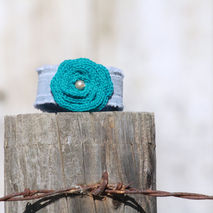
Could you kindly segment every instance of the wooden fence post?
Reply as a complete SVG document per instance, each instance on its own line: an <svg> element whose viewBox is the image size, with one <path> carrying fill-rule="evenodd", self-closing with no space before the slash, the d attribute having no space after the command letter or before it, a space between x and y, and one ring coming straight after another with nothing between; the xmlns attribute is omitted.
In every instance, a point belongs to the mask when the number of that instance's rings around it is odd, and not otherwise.
<svg viewBox="0 0 213 213"><path fill-rule="evenodd" d="M114 112L107 112L89 113L85 112L83 113L61 113L55 114L51 113L27 114L5 117L5 194L22 191L26 188L35 189L55 189L68 188L75 184L89 184L99 181L104 171L109 172L109 183L113 183L122 182L127 184L131 182L133 187L145 189L155 189L156 185L155 177L156 173L155 168L155 138L154 115L150 113ZM103 200L94 200L91 196L61 198L41 208L43 203L37 200L31 201L32 207L31 211L24 211L28 202L6 202L5 207L5 213L37 212L42 213L119 213L123 212L128 213L134 212L151 213L156 213L156 199L152 197L140 195L132 195L123 203L117 203L110 198Z"/></svg>

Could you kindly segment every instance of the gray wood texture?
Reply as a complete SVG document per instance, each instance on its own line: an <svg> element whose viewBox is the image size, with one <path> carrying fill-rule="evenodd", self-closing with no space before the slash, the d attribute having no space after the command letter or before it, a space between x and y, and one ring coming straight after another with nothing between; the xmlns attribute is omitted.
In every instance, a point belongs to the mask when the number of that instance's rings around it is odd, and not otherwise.
<svg viewBox="0 0 213 213"><path fill-rule="evenodd" d="M83 113L67 113L49 114L45 113L33 114L27 114L5 117L5 140L4 144L5 156L5 194L22 191L26 188L35 189L56 189L67 188L75 184L87 184L94 183L100 180L103 172L106 171L109 173L109 183L118 183L116 182L131 183L135 187L145 189L156 189L155 135L154 116L152 113L126 112L110 112L88 113ZM149 213L156 213L156 199L151 197L139 195L133 195L124 203L116 202L109 198L102 201L98 200L94 200L92 196L61 198L43 208L34 212L45 213L109 213L114 212L119 213L123 212L128 213L136 212ZM25 211L26 202L7 202L5 206L5 213L20 213ZM37 201L32 201L33 207L39 209Z"/></svg>

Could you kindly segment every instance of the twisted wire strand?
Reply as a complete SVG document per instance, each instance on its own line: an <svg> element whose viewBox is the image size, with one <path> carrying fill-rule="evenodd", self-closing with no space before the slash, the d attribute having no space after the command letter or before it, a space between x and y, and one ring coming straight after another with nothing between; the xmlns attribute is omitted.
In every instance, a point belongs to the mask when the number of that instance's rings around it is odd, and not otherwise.
<svg viewBox="0 0 213 213"><path fill-rule="evenodd" d="M208 195L195 193L183 192L171 192L156 190L146 189L148 190L143 190L131 187L130 184L126 185L122 183L112 184L108 183L108 173L104 172L101 179L100 183L87 185L75 185L70 188L58 190L49 190L45 189L39 190L34 190L26 189L22 192L13 193L0 198L0 202L13 201L20 201L33 200L51 196L54 195L74 195L72 194L79 195L91 195L96 197L99 196L103 197L109 195L121 195L140 194L145 196L160 197L175 197L184 199L199 200L213 200L213 195Z"/></svg>

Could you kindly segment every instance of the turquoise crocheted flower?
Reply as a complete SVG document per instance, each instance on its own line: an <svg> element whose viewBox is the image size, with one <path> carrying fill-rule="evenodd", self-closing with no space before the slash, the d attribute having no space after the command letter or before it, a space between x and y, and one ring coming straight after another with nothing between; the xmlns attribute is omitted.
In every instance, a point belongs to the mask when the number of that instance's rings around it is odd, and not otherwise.
<svg viewBox="0 0 213 213"><path fill-rule="evenodd" d="M106 106L109 99L113 93L113 85L108 69L102 65L94 62L86 58L80 58L78 59L70 60L66 60L61 63L58 68L57 72L51 81L50 85L52 94L56 103L61 107L70 111L100 111Z"/></svg>

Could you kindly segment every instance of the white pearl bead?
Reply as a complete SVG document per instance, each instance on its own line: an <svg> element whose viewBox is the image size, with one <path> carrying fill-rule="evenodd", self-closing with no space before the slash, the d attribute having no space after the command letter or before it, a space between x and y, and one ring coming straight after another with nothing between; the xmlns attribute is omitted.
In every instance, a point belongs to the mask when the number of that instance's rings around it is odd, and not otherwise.
<svg viewBox="0 0 213 213"><path fill-rule="evenodd" d="M79 80L75 82L75 87L80 90L83 90L85 87L85 85L84 81L80 80Z"/></svg>

